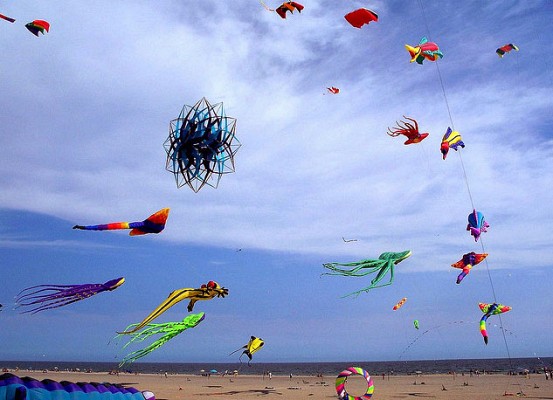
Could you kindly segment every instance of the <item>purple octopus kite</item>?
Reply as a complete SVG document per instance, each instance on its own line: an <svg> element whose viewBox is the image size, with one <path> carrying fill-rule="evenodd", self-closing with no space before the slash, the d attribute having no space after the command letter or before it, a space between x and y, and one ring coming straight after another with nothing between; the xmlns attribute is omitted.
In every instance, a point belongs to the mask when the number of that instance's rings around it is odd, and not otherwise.
<svg viewBox="0 0 553 400"><path fill-rule="evenodd" d="M25 306L31 306L32 308L21 313L35 313L49 309L55 308L70 304L87 298L105 291L111 291L122 285L125 281L123 277L111 280L103 284L62 285L39 285L23 289L16 297L16 303L18 307Z"/></svg>

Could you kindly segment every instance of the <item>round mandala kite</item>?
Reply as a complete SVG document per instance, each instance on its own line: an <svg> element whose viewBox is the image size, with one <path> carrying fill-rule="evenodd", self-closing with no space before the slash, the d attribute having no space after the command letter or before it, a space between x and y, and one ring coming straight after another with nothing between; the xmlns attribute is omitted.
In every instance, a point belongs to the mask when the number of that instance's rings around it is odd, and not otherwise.
<svg viewBox="0 0 553 400"><path fill-rule="evenodd" d="M225 115L222 103L211 104L203 97L193 106L184 105L178 118L170 122L169 136L165 142L164 147L167 154L166 169L174 174L178 188L187 185L197 193L205 184L216 188L222 175L234 172L234 156L241 145L235 137L236 119Z"/></svg>
<svg viewBox="0 0 553 400"><path fill-rule="evenodd" d="M350 367L340 373L336 379L336 390L338 395L341 400L357 400L370 399L374 391L374 385L373 381L368 372L363 369L359 367ZM364 395L357 397L352 396L348 394L345 388L345 384L347 380L347 378L352 375L359 375L363 376L366 380L368 385L366 393Z"/></svg>

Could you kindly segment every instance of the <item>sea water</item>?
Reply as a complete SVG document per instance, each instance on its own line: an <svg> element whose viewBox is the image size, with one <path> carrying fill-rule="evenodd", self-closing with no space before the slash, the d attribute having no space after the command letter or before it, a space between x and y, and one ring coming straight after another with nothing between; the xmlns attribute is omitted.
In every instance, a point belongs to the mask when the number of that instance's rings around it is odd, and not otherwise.
<svg viewBox="0 0 553 400"><path fill-rule="evenodd" d="M343 370L351 366L357 366L365 369L372 375L393 374L398 375L455 373L459 374L475 372L484 373L520 374L526 371L533 373L542 373L544 368L553 369L553 357L546 358L521 358L438 360L404 361L353 361L335 362L269 363L251 362L251 364L234 362L222 363L156 363L136 362L119 369L117 362L57 361L0 361L0 370L5 369L12 371L18 369L20 374L26 371L62 371L108 373L119 370L126 373L134 373L205 374L209 373L213 374L230 373L237 371L242 375L259 375L270 372L274 375L334 376Z"/></svg>

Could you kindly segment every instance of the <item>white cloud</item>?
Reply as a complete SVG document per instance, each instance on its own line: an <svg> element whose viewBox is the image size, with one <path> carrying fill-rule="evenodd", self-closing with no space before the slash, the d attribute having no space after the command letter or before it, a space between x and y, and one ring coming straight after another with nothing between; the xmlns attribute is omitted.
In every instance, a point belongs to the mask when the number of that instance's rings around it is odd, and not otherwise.
<svg viewBox="0 0 553 400"><path fill-rule="evenodd" d="M52 22L51 32L40 38L30 37L21 24L12 26L1 40L11 61L2 67L3 87L0 144L6 153L2 165L0 206L52 214L73 221L96 223L137 218L166 206L173 208L163 239L198 243L213 242L226 246L332 254L353 257L406 248L439 254L443 242L472 244L464 225L471 206L458 156L453 151L444 163L438 150L440 139L450 121L435 65L410 65L403 44L417 42L421 33L412 26L408 15L393 14L383 2L380 21L356 31L342 18L348 7L332 10L327 2L311 2L302 14L295 13L284 20L256 5L204 1L187 3L103 2L42 7ZM466 21L472 25L470 36L481 44L466 43L464 33L446 29L429 17L429 27L437 31L449 51L438 65L455 127L462 132L467 146L462 155L475 205L483 210L492 227L484 240L495 253L506 254L514 245L528 257L531 265L544 265L553 261L543 239L553 234L549 208L553 199L547 183L553 182L551 146L539 129L551 114L551 81L536 59L523 51L497 62L496 39L487 38L489 29L478 30L473 10L456 8L459 15L452 22ZM177 191L171 175L164 170L165 156L163 146L170 120L176 117L184 103L192 105L204 95L212 102L224 101L228 115L238 118L237 137L243 145L236 157L236 173L224 176L217 190L206 187L197 194L185 187ZM415 117L430 137L420 145L404 146L401 138L389 138L384 132L404 115ZM341 86L338 96L322 95L327 85ZM354 246L344 246L341 236L363 239ZM11 14L28 14L31 10L12 6ZM510 25L508 31L519 29L523 38L529 37L523 28ZM448 13L453 3L439 8ZM428 17L437 10L427 7ZM509 12L522 12L514 6Z"/></svg>

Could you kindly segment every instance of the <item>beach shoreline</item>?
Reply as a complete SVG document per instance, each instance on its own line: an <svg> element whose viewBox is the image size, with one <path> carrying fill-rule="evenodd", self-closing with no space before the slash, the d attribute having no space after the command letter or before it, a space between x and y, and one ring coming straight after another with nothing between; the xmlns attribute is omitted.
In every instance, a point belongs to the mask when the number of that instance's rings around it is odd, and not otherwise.
<svg viewBox="0 0 553 400"><path fill-rule="evenodd" d="M264 396L277 397L294 400L307 399L338 399L334 384L337 376L314 376L300 375L296 376L272 375L225 375L219 374L203 375L199 374L129 373L55 371L16 370L11 369L7 371L20 377L28 376L38 380L49 379L58 381L85 382L105 382L130 386L142 391L146 390L153 392L158 400L163 399L168 400L201 399L206 397L243 399ZM545 379L545 374L512 375L495 373L474 375L448 374L383 375L372 377L375 388L373 398L382 400L421 397L440 399L464 399L468 398L476 400L499 399L513 396L540 399L553 399L553 379ZM367 388L367 383L362 377L353 375L347 383L346 389L350 395L359 396L364 394Z"/></svg>

